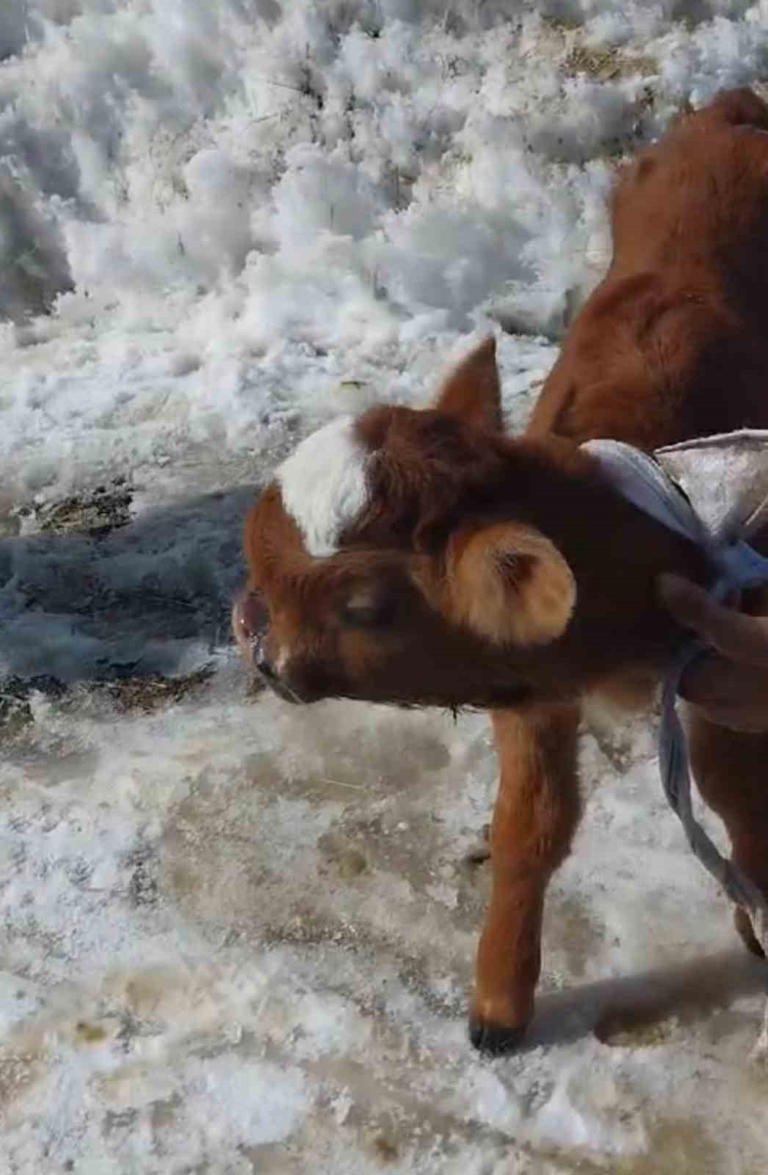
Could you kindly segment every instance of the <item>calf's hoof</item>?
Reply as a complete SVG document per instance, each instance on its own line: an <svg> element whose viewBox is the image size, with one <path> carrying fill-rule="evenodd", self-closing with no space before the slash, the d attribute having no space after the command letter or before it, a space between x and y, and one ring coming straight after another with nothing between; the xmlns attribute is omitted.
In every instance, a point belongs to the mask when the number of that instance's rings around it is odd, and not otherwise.
<svg viewBox="0 0 768 1175"><path fill-rule="evenodd" d="M469 1022L469 1034L472 1045L483 1053L493 1056L499 1056L512 1052L518 1047L525 1035L527 1028L527 1024L519 1026L508 1026L471 1015Z"/></svg>

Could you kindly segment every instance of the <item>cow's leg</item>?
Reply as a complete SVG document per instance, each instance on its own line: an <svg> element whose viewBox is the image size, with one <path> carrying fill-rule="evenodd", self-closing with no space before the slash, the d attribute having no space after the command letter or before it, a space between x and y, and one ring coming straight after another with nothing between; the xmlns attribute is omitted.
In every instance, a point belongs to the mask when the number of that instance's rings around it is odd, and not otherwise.
<svg viewBox="0 0 768 1175"><path fill-rule="evenodd" d="M513 1047L519 1040L532 1017L535 991L540 969L540 941L544 896L552 873L567 856L580 811L576 762L576 745L580 713L578 705L557 705L524 712L498 711L492 715L500 765L500 781L491 830L492 893L480 940L470 1020L470 1038L479 1049L496 1053Z"/></svg>
<svg viewBox="0 0 768 1175"><path fill-rule="evenodd" d="M687 717L691 765L698 788L704 800L724 821L731 843L732 859L768 899L768 734L756 734L733 731L708 722L691 708ZM759 956L763 954L746 911L737 908L735 915L736 926L747 947Z"/></svg>

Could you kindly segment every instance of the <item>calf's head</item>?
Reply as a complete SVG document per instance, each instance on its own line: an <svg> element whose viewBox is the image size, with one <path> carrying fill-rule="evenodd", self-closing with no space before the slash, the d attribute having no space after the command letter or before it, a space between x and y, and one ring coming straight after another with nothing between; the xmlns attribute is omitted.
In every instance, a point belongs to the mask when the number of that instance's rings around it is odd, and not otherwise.
<svg viewBox="0 0 768 1175"><path fill-rule="evenodd" d="M573 615L582 578L586 581L595 554L569 539L572 552L566 555L553 535L570 508L579 513L581 533L600 524L590 513L590 503L605 500L605 488L595 486L589 459L573 447L519 442L503 436L494 340L487 340L457 368L441 389L433 410L378 406L357 419L341 418L307 438L280 468L247 517L245 539L250 583L232 612L235 633L257 672L287 700L306 702L336 696L408 705L511 706L572 696L583 673L590 617L605 632L617 615L608 598L596 608L594 599L579 623ZM619 530L629 507L612 499L610 529ZM631 568L625 568L626 590L641 590ZM652 570L647 568L641 582L649 598Z"/></svg>

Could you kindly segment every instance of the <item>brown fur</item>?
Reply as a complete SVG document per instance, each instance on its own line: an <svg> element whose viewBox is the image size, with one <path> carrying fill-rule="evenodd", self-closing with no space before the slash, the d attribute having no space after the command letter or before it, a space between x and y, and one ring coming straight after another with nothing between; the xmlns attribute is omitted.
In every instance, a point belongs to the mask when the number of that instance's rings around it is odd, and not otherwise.
<svg viewBox="0 0 768 1175"><path fill-rule="evenodd" d="M447 596L445 612L455 622L487 637L489 641L504 646L511 644L523 646L547 644L565 632L575 605L576 587L571 569L556 547L539 530L507 521L479 528L450 541L446 563ZM511 595L515 606L510 606Z"/></svg>
<svg viewBox="0 0 768 1175"><path fill-rule="evenodd" d="M473 1041L491 1052L511 1046L530 1020L538 975L541 918L547 881L568 852L579 809L575 759L580 703L585 694L637 695L637 683L656 681L680 635L656 603L654 580L663 569L705 581L709 573L698 551L618 497L577 443L601 435L650 449L689 437L748 425L768 428L768 116L768 108L749 91L732 91L681 122L622 173L612 202L613 258L608 273L576 318L522 440L501 435L498 377L492 340L484 343L448 378L432 411L379 406L357 422L357 435L368 450L369 505L343 534L338 554L312 560L274 484L248 514L245 540L250 593L258 593L270 615L259 641L262 668L297 700L344 696L409 705L483 706L491 709L502 774L492 833L493 895L480 942L471 1020ZM768 895L768 793L761 774L768 738L734 735L694 722L691 737L701 791L730 828L736 858ZM248 625L243 604L234 609L240 638Z"/></svg>

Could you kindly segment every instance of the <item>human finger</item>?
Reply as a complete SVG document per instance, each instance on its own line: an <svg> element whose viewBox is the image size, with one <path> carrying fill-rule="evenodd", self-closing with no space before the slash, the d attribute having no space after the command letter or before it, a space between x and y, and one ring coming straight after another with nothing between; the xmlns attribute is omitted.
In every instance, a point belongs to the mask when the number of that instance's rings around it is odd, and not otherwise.
<svg viewBox="0 0 768 1175"><path fill-rule="evenodd" d="M768 667L768 619L750 616L725 607L710 597L703 589L678 576L664 573L659 580L659 594L662 601L674 618L684 627L691 629L726 657L741 663Z"/></svg>

